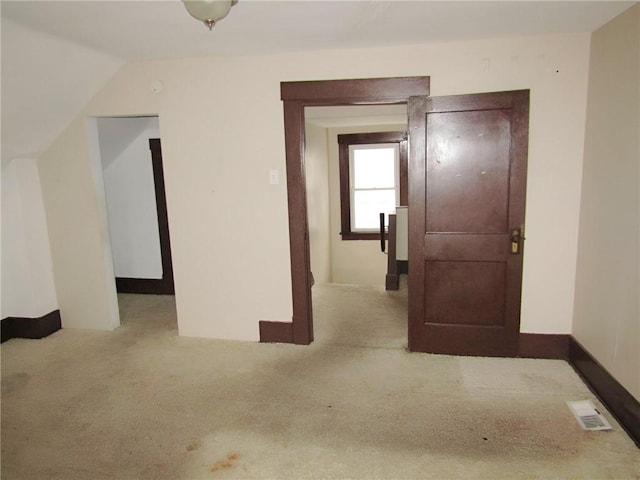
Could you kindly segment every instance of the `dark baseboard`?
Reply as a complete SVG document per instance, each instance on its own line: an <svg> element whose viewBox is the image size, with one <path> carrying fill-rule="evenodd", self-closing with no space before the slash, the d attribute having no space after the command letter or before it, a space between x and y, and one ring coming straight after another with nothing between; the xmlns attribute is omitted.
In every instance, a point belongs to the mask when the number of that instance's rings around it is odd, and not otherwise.
<svg viewBox="0 0 640 480"><path fill-rule="evenodd" d="M260 343L294 343L293 338L293 323L268 321L260 321L259 323Z"/></svg>
<svg viewBox="0 0 640 480"><path fill-rule="evenodd" d="M174 286L172 278L166 279L144 279L134 278L116 277L116 289L118 293L148 294L161 295L174 295Z"/></svg>
<svg viewBox="0 0 640 480"><path fill-rule="evenodd" d="M59 310L55 310L39 318L13 317L8 317L1 320L1 343L13 338L20 338L39 339L47 336L61 329L61 319Z"/></svg>
<svg viewBox="0 0 640 480"><path fill-rule="evenodd" d="M569 352L569 362L593 392L607 408L640 449L640 403L596 360L571 336Z"/></svg>
<svg viewBox="0 0 640 480"><path fill-rule="evenodd" d="M518 357L549 359L561 359L568 360L569 356L569 345L570 335L564 334L537 334L521 333L519 336L519 342ZM293 338L293 324L287 322L259 321L260 343L294 343ZM398 290L398 275L386 275L386 290Z"/></svg>
<svg viewBox="0 0 640 480"><path fill-rule="evenodd" d="M570 335L566 334L542 334L520 333L519 340L518 357L549 359L562 359L567 360L569 357L569 347Z"/></svg>
<svg viewBox="0 0 640 480"><path fill-rule="evenodd" d="M385 278L385 290L398 290L399 288L399 279L400 279L399 275L395 274L387 274Z"/></svg>
<svg viewBox="0 0 640 480"><path fill-rule="evenodd" d="M408 274L408 261L404 260L397 260L397 266L398 274Z"/></svg>

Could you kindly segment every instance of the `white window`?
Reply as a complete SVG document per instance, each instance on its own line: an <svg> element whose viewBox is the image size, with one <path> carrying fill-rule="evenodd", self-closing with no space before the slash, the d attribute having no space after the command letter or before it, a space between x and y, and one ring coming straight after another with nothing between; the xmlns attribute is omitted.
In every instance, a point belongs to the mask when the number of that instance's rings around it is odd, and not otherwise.
<svg viewBox="0 0 640 480"><path fill-rule="evenodd" d="M402 131L344 134L337 135L339 151L340 205L341 233L342 240L379 240L380 213L385 213L385 224L390 213L394 213L396 206L408 204L407 182L408 178L406 133Z"/></svg>
<svg viewBox="0 0 640 480"><path fill-rule="evenodd" d="M365 144L349 145L350 214L351 231L355 233L374 232L380 231L380 213L385 213L388 220L388 214L393 213L400 200L399 177L399 143L379 143L377 144Z"/></svg>

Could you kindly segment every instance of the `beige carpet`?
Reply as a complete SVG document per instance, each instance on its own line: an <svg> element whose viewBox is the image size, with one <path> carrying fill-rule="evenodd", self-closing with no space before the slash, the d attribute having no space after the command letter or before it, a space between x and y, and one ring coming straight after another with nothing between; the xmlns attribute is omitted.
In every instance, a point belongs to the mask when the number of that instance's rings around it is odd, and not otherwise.
<svg viewBox="0 0 640 480"><path fill-rule="evenodd" d="M594 398L567 363L560 361L456 357L406 353L402 347L407 326L401 321L349 309L349 298L380 311L394 311L389 305L373 307L376 299L397 300L403 294L389 295L374 288L329 286L314 288L317 343L310 346L271 345L177 337L172 297L120 296L124 325L112 333L66 329L40 341L16 339L2 344L2 479L190 479L243 478L292 479L306 478L429 479L639 479L640 451L605 411L615 430L605 433L581 431L564 401ZM396 331L396 337L386 338L380 331ZM359 338L348 338L355 331Z"/></svg>
<svg viewBox="0 0 640 480"><path fill-rule="evenodd" d="M399 291L385 291L384 287L334 284L315 285L312 290L313 298L314 330L316 342L323 345L399 349L407 348L407 289L405 277L402 276Z"/></svg>

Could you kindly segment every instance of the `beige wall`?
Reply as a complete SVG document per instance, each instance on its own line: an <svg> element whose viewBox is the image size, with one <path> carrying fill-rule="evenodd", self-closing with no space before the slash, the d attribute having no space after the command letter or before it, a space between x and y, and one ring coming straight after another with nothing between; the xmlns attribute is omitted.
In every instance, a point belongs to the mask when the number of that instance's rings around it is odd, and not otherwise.
<svg viewBox="0 0 640 480"><path fill-rule="evenodd" d="M51 238L55 276L62 316L72 325L110 324L110 292L105 238L90 163L85 122L86 116L160 115L168 209L174 265L179 330L182 335L258 340L258 320L291 320L291 305L286 183L268 185L268 169L285 170L282 105L279 96L280 81L368 77L432 75L432 95L458 94L529 88L531 92L531 117L522 332L570 333L572 319L580 187L581 181L589 34L572 34L389 48L330 51L255 57L197 58L130 63L118 72L39 161ZM165 87L160 94L151 93L150 84L158 79Z"/></svg>
<svg viewBox="0 0 640 480"><path fill-rule="evenodd" d="M366 240L349 240L343 241L340 234L341 228L340 182L339 169L339 150L337 140L337 136L341 134L358 133L368 133L406 130L406 125L392 124L388 125L374 125L328 128L329 149L329 166L331 201L331 246L332 280L335 283L384 286L387 267L387 256L380 251L380 241Z"/></svg>
<svg viewBox="0 0 640 480"><path fill-rule="evenodd" d="M1 230L2 234L1 251L1 287L0 318L13 317L37 318L58 309L55 290L50 249L40 182L36 159L25 158L3 162L1 172Z"/></svg>
<svg viewBox="0 0 640 480"><path fill-rule="evenodd" d="M91 98L124 63L122 60L61 38L25 27L2 16L0 29L2 49L1 60L2 106L1 110L2 214L2 254L0 259L2 274L2 316L39 317L58 308L52 263L49 238L38 169L39 154L55 140ZM78 292L71 308L76 309ZM83 323L91 324L91 320L84 319Z"/></svg>
<svg viewBox="0 0 640 480"><path fill-rule="evenodd" d="M640 401L640 254L640 6L636 4L633 8L620 15L592 35L581 212L573 335L592 355Z"/></svg>
<svg viewBox="0 0 640 480"><path fill-rule="evenodd" d="M311 269L316 284L322 284L331 282L331 250L329 212L329 167L327 147L327 129L310 123L305 123L305 165L310 247L310 259Z"/></svg>
<svg viewBox="0 0 640 480"><path fill-rule="evenodd" d="M119 325L113 266L108 229L102 172L99 155L91 156L91 140L95 141L95 149L98 150L96 121L87 122L83 116L78 116L38 161L50 242L55 285L63 328L89 328L111 330Z"/></svg>

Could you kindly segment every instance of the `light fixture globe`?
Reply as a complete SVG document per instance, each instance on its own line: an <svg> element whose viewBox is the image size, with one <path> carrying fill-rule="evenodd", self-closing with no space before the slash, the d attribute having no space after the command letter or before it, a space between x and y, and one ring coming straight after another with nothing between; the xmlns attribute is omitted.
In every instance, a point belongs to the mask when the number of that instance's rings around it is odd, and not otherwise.
<svg viewBox="0 0 640 480"><path fill-rule="evenodd" d="M218 21L227 16L232 6L236 4L238 0L183 0L185 7L190 15L196 19L202 21L211 30L216 23Z"/></svg>

